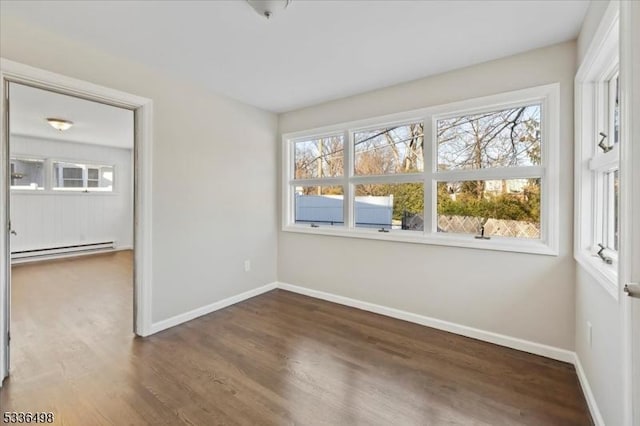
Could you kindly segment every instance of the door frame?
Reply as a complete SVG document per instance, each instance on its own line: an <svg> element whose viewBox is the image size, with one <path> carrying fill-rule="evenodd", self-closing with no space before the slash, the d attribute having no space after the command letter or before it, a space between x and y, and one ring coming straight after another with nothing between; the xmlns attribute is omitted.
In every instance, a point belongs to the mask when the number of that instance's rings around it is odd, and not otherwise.
<svg viewBox="0 0 640 426"><path fill-rule="evenodd" d="M640 300L625 295L622 290L625 284L640 281L640 219L640 122L637 118L640 113L640 53L637 48L640 38L640 5L630 1L621 1L620 6L620 59L621 95L621 127L623 142L620 154L621 185L620 190L620 281L622 308L624 421L626 425L640 425Z"/></svg>
<svg viewBox="0 0 640 426"><path fill-rule="evenodd" d="M9 353L10 299L10 277L11 263L10 259L9 206L9 118L8 87L9 83L22 84L84 99L127 109L134 111L134 151L133 155L134 173L134 254L133 331L137 336L146 336L151 334L152 315L152 154L153 104L152 100L120 91L15 62L0 57L0 115L1 119L0 134L0 165L4 172L0 174L0 386L9 373Z"/></svg>

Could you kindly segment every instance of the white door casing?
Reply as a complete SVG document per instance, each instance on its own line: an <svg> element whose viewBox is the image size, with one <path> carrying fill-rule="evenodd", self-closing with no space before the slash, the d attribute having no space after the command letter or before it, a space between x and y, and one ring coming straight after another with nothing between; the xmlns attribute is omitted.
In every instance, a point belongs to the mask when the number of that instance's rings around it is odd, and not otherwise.
<svg viewBox="0 0 640 426"><path fill-rule="evenodd" d="M0 138L0 163L2 172L0 178L0 387L3 379L9 374L9 349L8 334L10 322L10 279L9 216L8 212L9 192L9 143L7 86L9 82L29 85L40 88L132 110L135 118L134 171L134 293L133 326L135 335L144 336L151 334L152 248L152 155L153 105L152 100L94 84L0 58L0 115L1 119Z"/></svg>
<svg viewBox="0 0 640 426"><path fill-rule="evenodd" d="M620 287L621 291L626 283L640 283L640 47L640 2L632 1L620 1L620 61L622 129L622 136L620 168L621 172L620 195ZM640 425L640 298L632 298L621 292L623 337L623 357L625 424L636 426Z"/></svg>

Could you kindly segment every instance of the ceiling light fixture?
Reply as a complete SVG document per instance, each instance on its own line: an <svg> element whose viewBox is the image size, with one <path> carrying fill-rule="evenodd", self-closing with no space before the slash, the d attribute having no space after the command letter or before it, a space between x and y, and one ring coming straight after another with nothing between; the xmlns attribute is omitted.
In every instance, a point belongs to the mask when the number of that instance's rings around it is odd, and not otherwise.
<svg viewBox="0 0 640 426"><path fill-rule="evenodd" d="M259 14L269 19L276 13L287 8L292 0L247 0L247 3Z"/></svg>
<svg viewBox="0 0 640 426"><path fill-rule="evenodd" d="M46 118L47 122L55 129L59 131L65 131L67 130L73 126L73 122L71 121L58 118Z"/></svg>

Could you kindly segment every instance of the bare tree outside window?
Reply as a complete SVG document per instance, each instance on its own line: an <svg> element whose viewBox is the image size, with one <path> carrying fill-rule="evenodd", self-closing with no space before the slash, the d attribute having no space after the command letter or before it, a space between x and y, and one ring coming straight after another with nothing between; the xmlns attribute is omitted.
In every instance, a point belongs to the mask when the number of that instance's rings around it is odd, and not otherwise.
<svg viewBox="0 0 640 426"><path fill-rule="evenodd" d="M295 179L310 179L342 176L344 168L343 162L344 156L344 144L342 136L331 136L310 140L295 142Z"/></svg>
<svg viewBox="0 0 640 426"><path fill-rule="evenodd" d="M356 132L354 133L355 175L379 175L422 172L424 168L423 146L424 142L424 131L422 122L412 124Z"/></svg>
<svg viewBox="0 0 640 426"><path fill-rule="evenodd" d="M536 166L541 164L541 105L528 105L490 112L438 120L436 126L438 171L459 170L476 170L494 168ZM438 200L437 206L439 231L459 233L477 232L479 227L493 235L529 238L540 238L540 200L541 178L530 179L474 180L458 182L439 182L437 194Z"/></svg>
<svg viewBox="0 0 640 426"><path fill-rule="evenodd" d="M559 224L554 216L559 200L559 84L550 84L442 105L430 105L424 108L377 117L371 117L283 135L283 227L285 231L422 243L543 254L558 254ZM616 194L615 174L610 173L609 203L611 224L606 235L610 247L616 247ZM602 110L608 119L601 132L615 134L615 107ZM609 74L603 89L609 89L607 99L615 99L615 74ZM614 172L613 166L602 172Z"/></svg>
<svg viewBox="0 0 640 426"><path fill-rule="evenodd" d="M541 119L542 105L538 103L490 111L437 119L434 123L437 167L434 171L437 182L436 203L438 232L482 234L533 239L540 239L540 209L542 175L530 170L541 165L542 139ZM316 180L312 185L295 187L296 204L300 209L300 215L312 215L314 225L325 223L338 225L344 187L329 184L317 186L318 180L340 177L347 173L357 179L368 177L366 181L356 184L353 191L356 227L379 227L385 229L424 230L425 187L420 175L425 171L424 126L422 122L407 123L353 131L351 141L353 145L353 170L346 171L344 161L345 141L342 135L316 137L294 142L295 180ZM462 170L473 172L473 179L446 179L443 174ZM495 170L512 169L504 178L496 177ZM527 168L522 176L514 176L513 168ZM485 176L488 169L493 169L491 177ZM296 217L297 224L307 220ZM414 173L417 179L409 178ZM369 178L379 176L380 180Z"/></svg>
<svg viewBox="0 0 640 426"><path fill-rule="evenodd" d="M540 105L530 105L493 112L456 117L437 121L438 165L438 171L461 169L476 169L502 167L515 167L540 165L541 139L540 119L541 109Z"/></svg>

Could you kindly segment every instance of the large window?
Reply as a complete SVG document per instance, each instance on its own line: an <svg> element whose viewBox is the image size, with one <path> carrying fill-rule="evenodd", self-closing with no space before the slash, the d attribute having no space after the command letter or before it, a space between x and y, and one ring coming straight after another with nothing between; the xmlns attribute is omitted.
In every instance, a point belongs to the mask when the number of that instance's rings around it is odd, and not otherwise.
<svg viewBox="0 0 640 426"><path fill-rule="evenodd" d="M599 34L588 51L576 77L576 166L575 170L576 198L575 258L614 298L618 298L619 201L619 183L620 145L627 142L621 138L620 123L620 81L618 75L618 26L616 17L608 32Z"/></svg>
<svg viewBox="0 0 640 426"><path fill-rule="evenodd" d="M326 234L550 254L557 253L557 173L558 85L550 85L391 116L349 123L305 133L283 135L285 166L284 172L283 229L288 231Z"/></svg>

